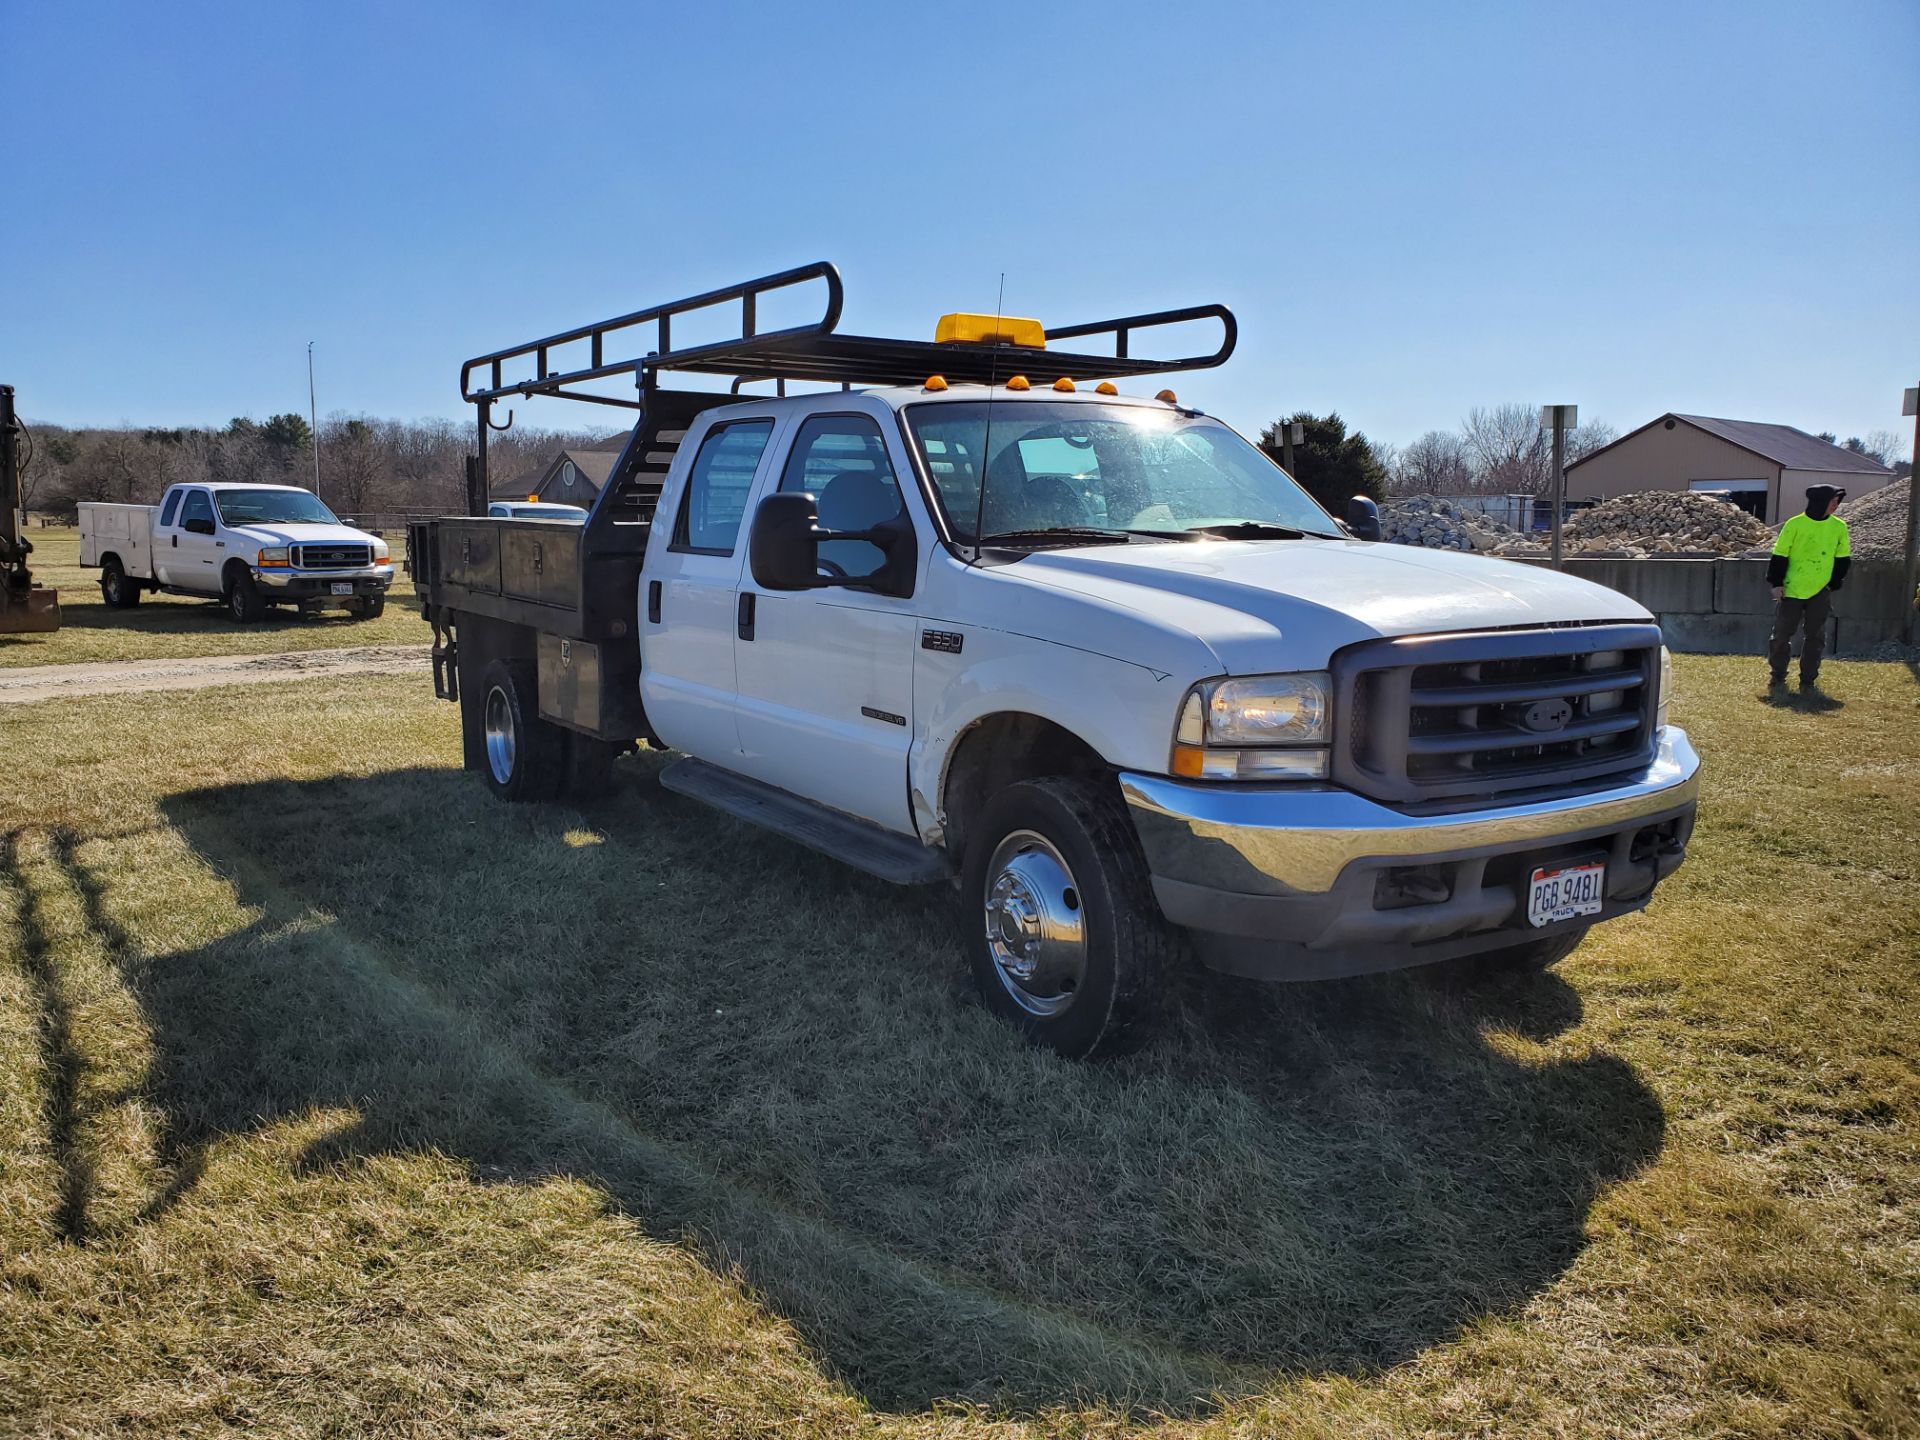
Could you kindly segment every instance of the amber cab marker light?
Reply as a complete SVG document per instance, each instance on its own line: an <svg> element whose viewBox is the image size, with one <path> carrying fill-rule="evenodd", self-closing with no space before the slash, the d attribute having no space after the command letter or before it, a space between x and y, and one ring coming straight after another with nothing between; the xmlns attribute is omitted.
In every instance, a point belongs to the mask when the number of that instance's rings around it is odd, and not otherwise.
<svg viewBox="0 0 1920 1440"><path fill-rule="evenodd" d="M1163 389L1156 394L1155 399L1170 405L1177 405L1177 395L1170 389Z"/></svg>
<svg viewBox="0 0 1920 1440"><path fill-rule="evenodd" d="M949 388L948 383L944 376L936 374L928 377L922 389L929 392L943 392Z"/></svg>
<svg viewBox="0 0 1920 1440"><path fill-rule="evenodd" d="M1054 382L1052 387L1055 391L1065 393L1073 393L1076 389L1074 381L1067 377L1060 377Z"/></svg>
<svg viewBox="0 0 1920 1440"><path fill-rule="evenodd" d="M1028 378L1022 375L1014 375L1007 383L1007 389L1015 391L1028 391L1031 387Z"/></svg>
<svg viewBox="0 0 1920 1440"><path fill-rule="evenodd" d="M1095 387L1096 393L1106 396L1117 396L1119 392L1118 388L1112 381L1102 381Z"/></svg>

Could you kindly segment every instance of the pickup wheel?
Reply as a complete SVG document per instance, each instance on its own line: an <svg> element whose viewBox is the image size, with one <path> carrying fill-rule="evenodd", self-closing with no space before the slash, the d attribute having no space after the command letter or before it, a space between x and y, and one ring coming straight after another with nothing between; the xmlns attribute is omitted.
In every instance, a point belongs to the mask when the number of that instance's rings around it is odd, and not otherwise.
<svg viewBox="0 0 1920 1440"><path fill-rule="evenodd" d="M560 792L567 768L567 733L538 716L536 669L531 661L496 659L483 672L481 706L484 748L483 773L492 792L510 802L536 802L554 799Z"/></svg>
<svg viewBox="0 0 1920 1440"><path fill-rule="evenodd" d="M128 609L139 605L144 592L141 587L128 577L120 560L110 556L103 565L100 582L103 600L109 608Z"/></svg>
<svg viewBox="0 0 1920 1440"><path fill-rule="evenodd" d="M962 872L963 927L974 977L986 1007L1033 1040L1071 1058L1120 1053L1150 1037L1164 1007L1166 978L1175 953L1172 935L1154 904L1147 868L1127 813L1109 787L1096 781L1055 777L1017 783L993 796L972 831Z"/></svg>
<svg viewBox="0 0 1920 1440"><path fill-rule="evenodd" d="M358 598L352 604L351 609L356 619L367 620L379 618L384 612L385 597L381 595Z"/></svg>
<svg viewBox="0 0 1920 1440"><path fill-rule="evenodd" d="M233 619L239 624L252 624L262 619L266 614L267 606L251 573L236 564L229 573L226 585L225 602Z"/></svg>

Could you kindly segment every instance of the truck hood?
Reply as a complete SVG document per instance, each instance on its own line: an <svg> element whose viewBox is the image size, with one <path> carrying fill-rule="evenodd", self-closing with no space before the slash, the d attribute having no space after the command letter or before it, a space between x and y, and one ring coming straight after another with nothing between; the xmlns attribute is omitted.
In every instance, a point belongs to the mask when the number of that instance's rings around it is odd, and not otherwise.
<svg viewBox="0 0 1920 1440"><path fill-rule="evenodd" d="M343 525L310 523L259 523L230 528L230 532L260 545L314 544L370 544L374 538L366 532Z"/></svg>
<svg viewBox="0 0 1920 1440"><path fill-rule="evenodd" d="M1614 590L1546 568L1461 553L1361 541L1304 539L1297 541L1214 541L1116 545L1038 552L1016 564L1024 579L1117 605L1181 627L1212 649L1228 675L1319 667L1336 650L1359 641L1387 636L1600 621L1645 621L1652 617L1641 605Z"/></svg>

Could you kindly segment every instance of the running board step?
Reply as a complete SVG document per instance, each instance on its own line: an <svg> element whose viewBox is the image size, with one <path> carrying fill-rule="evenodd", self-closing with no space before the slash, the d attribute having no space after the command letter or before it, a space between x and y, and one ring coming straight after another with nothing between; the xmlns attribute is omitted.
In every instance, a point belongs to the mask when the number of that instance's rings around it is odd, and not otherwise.
<svg viewBox="0 0 1920 1440"><path fill-rule="evenodd" d="M944 853L770 785L687 756L671 764L660 773L660 783L668 789L773 832L883 880L902 885L933 883L951 877L952 869Z"/></svg>

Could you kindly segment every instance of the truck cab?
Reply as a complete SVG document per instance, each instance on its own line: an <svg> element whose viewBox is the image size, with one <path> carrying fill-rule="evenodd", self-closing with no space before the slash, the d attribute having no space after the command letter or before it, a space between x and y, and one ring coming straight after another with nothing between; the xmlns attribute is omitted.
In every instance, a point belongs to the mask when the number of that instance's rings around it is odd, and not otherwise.
<svg viewBox="0 0 1920 1440"><path fill-rule="evenodd" d="M641 420L573 555L528 571L558 538L515 521L445 521L413 542L429 557L428 614L454 643L470 762L507 799L592 791L625 730L679 754L661 784L896 882L956 885L963 942L986 1005L1037 1041L1076 1056L1123 1048L1151 1031L1171 967L1191 960L1272 980L1324 978L1479 956L1541 966L1566 955L1592 925L1642 907L1684 856L1696 803L1698 758L1667 717L1668 663L1653 617L1617 591L1514 562L1377 544L1331 517L1258 448L1168 391L1128 396L1108 377L1201 363L1142 361L1128 339L1164 316L1115 321L1115 356L1063 352L1033 322L952 316L932 344L819 335L782 350L786 373L821 379L856 370L876 384L808 395L649 397L670 422ZM610 539L606 522L649 463L644 524ZM554 573L543 611L525 602ZM664 342L642 374L671 366Z"/></svg>

